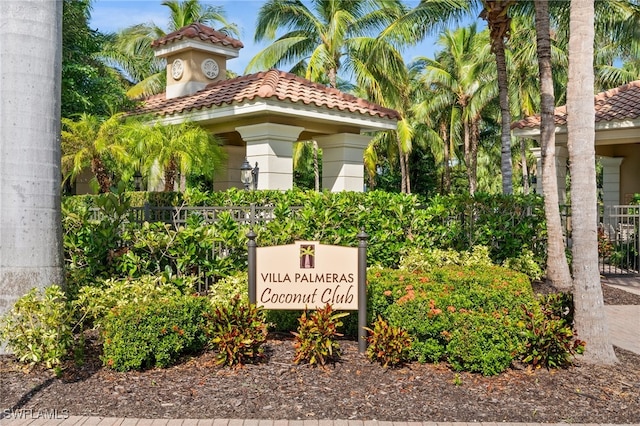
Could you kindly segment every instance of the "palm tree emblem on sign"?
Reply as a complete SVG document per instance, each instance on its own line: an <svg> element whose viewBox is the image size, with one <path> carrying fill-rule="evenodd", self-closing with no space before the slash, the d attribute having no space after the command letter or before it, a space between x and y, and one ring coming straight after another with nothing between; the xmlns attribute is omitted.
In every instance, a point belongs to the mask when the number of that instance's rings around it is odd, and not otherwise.
<svg viewBox="0 0 640 426"><path fill-rule="evenodd" d="M311 269L315 267L315 245L300 245L300 268L305 269Z"/></svg>

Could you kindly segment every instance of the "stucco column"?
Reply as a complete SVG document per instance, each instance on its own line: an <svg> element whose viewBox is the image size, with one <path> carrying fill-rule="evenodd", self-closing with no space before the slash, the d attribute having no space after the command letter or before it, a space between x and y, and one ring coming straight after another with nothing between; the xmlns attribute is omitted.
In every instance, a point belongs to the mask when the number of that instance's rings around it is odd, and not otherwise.
<svg viewBox="0 0 640 426"><path fill-rule="evenodd" d="M245 146L229 145L223 145L222 148L227 155L227 159L226 166L216 171L214 182L214 191L223 191L233 187L238 188L243 188L241 181L241 173L240 168L245 159L246 151Z"/></svg>
<svg viewBox="0 0 640 426"><path fill-rule="evenodd" d="M600 162L603 168L603 185L602 189L603 193L603 204L606 206L618 205L621 203L620 196L620 166L624 158L622 157L600 157Z"/></svg>
<svg viewBox="0 0 640 426"><path fill-rule="evenodd" d="M344 191L364 192L364 176L363 153L372 138L371 136L356 134L342 133L332 135L319 137L315 138L323 152L322 187L333 192Z"/></svg>
<svg viewBox="0 0 640 426"><path fill-rule="evenodd" d="M258 189L266 189L287 190L293 188L293 162L292 158L293 148L293 143L297 141L300 134L305 128L294 126L271 123L262 123L254 125L242 126L235 128L246 143L246 156L252 167L258 162L259 169Z"/></svg>

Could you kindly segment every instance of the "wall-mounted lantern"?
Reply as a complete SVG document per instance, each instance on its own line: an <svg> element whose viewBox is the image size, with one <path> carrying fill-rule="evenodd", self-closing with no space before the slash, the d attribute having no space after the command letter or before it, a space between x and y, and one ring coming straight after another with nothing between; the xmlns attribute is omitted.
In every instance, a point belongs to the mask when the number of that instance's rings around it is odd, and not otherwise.
<svg viewBox="0 0 640 426"><path fill-rule="evenodd" d="M133 176L134 184L135 191L140 191L142 187L142 183L143 177L140 172L139 170L136 170Z"/></svg>
<svg viewBox="0 0 640 426"><path fill-rule="evenodd" d="M246 190L252 189L255 190L258 188L258 183L259 169L257 161L254 168L252 168L246 157L240 169L241 171L241 180Z"/></svg>

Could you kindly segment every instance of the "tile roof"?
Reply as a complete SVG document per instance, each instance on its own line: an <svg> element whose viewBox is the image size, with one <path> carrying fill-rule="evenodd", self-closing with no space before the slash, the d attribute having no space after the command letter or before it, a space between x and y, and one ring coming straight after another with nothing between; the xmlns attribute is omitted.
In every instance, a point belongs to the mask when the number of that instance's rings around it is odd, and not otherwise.
<svg viewBox="0 0 640 426"><path fill-rule="evenodd" d="M161 38L155 40L150 44L154 48L176 42L186 37L187 38L199 40L213 44L218 44L239 49L244 47L242 42L231 37L219 31L215 30L200 23L194 23L181 28Z"/></svg>
<svg viewBox="0 0 640 426"><path fill-rule="evenodd" d="M332 88L306 80L290 73L273 69L270 70L212 83L194 94L169 99L165 99L165 94L156 95L144 100L142 106L135 110L133 114L155 114L165 116L225 105L239 104L259 99L285 101L299 104L312 105L323 108L399 120L401 116L397 111L383 107Z"/></svg>
<svg viewBox="0 0 640 426"><path fill-rule="evenodd" d="M640 79L622 86L600 93L595 96L595 122L618 120L635 119L640 117ZM527 117L511 125L512 129L536 128L540 126L540 115ZM567 113L566 106L555 108L555 121L556 125L566 125Z"/></svg>

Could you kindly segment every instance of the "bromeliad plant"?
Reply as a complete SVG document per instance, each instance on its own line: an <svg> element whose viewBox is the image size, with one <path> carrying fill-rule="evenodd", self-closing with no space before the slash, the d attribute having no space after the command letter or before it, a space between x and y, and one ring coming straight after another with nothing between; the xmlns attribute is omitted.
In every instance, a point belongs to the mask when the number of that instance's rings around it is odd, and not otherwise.
<svg viewBox="0 0 640 426"><path fill-rule="evenodd" d="M335 313L332 308L328 303L324 308L319 309L309 314L305 311L298 320L299 324L297 332L291 332L295 337L294 341L295 355L294 362L297 364L301 362L306 362L312 365L318 364L323 366L329 362L333 362L339 359L341 354L341 350L336 338L343 335L337 331L343 324L340 318L345 317L349 313Z"/></svg>

